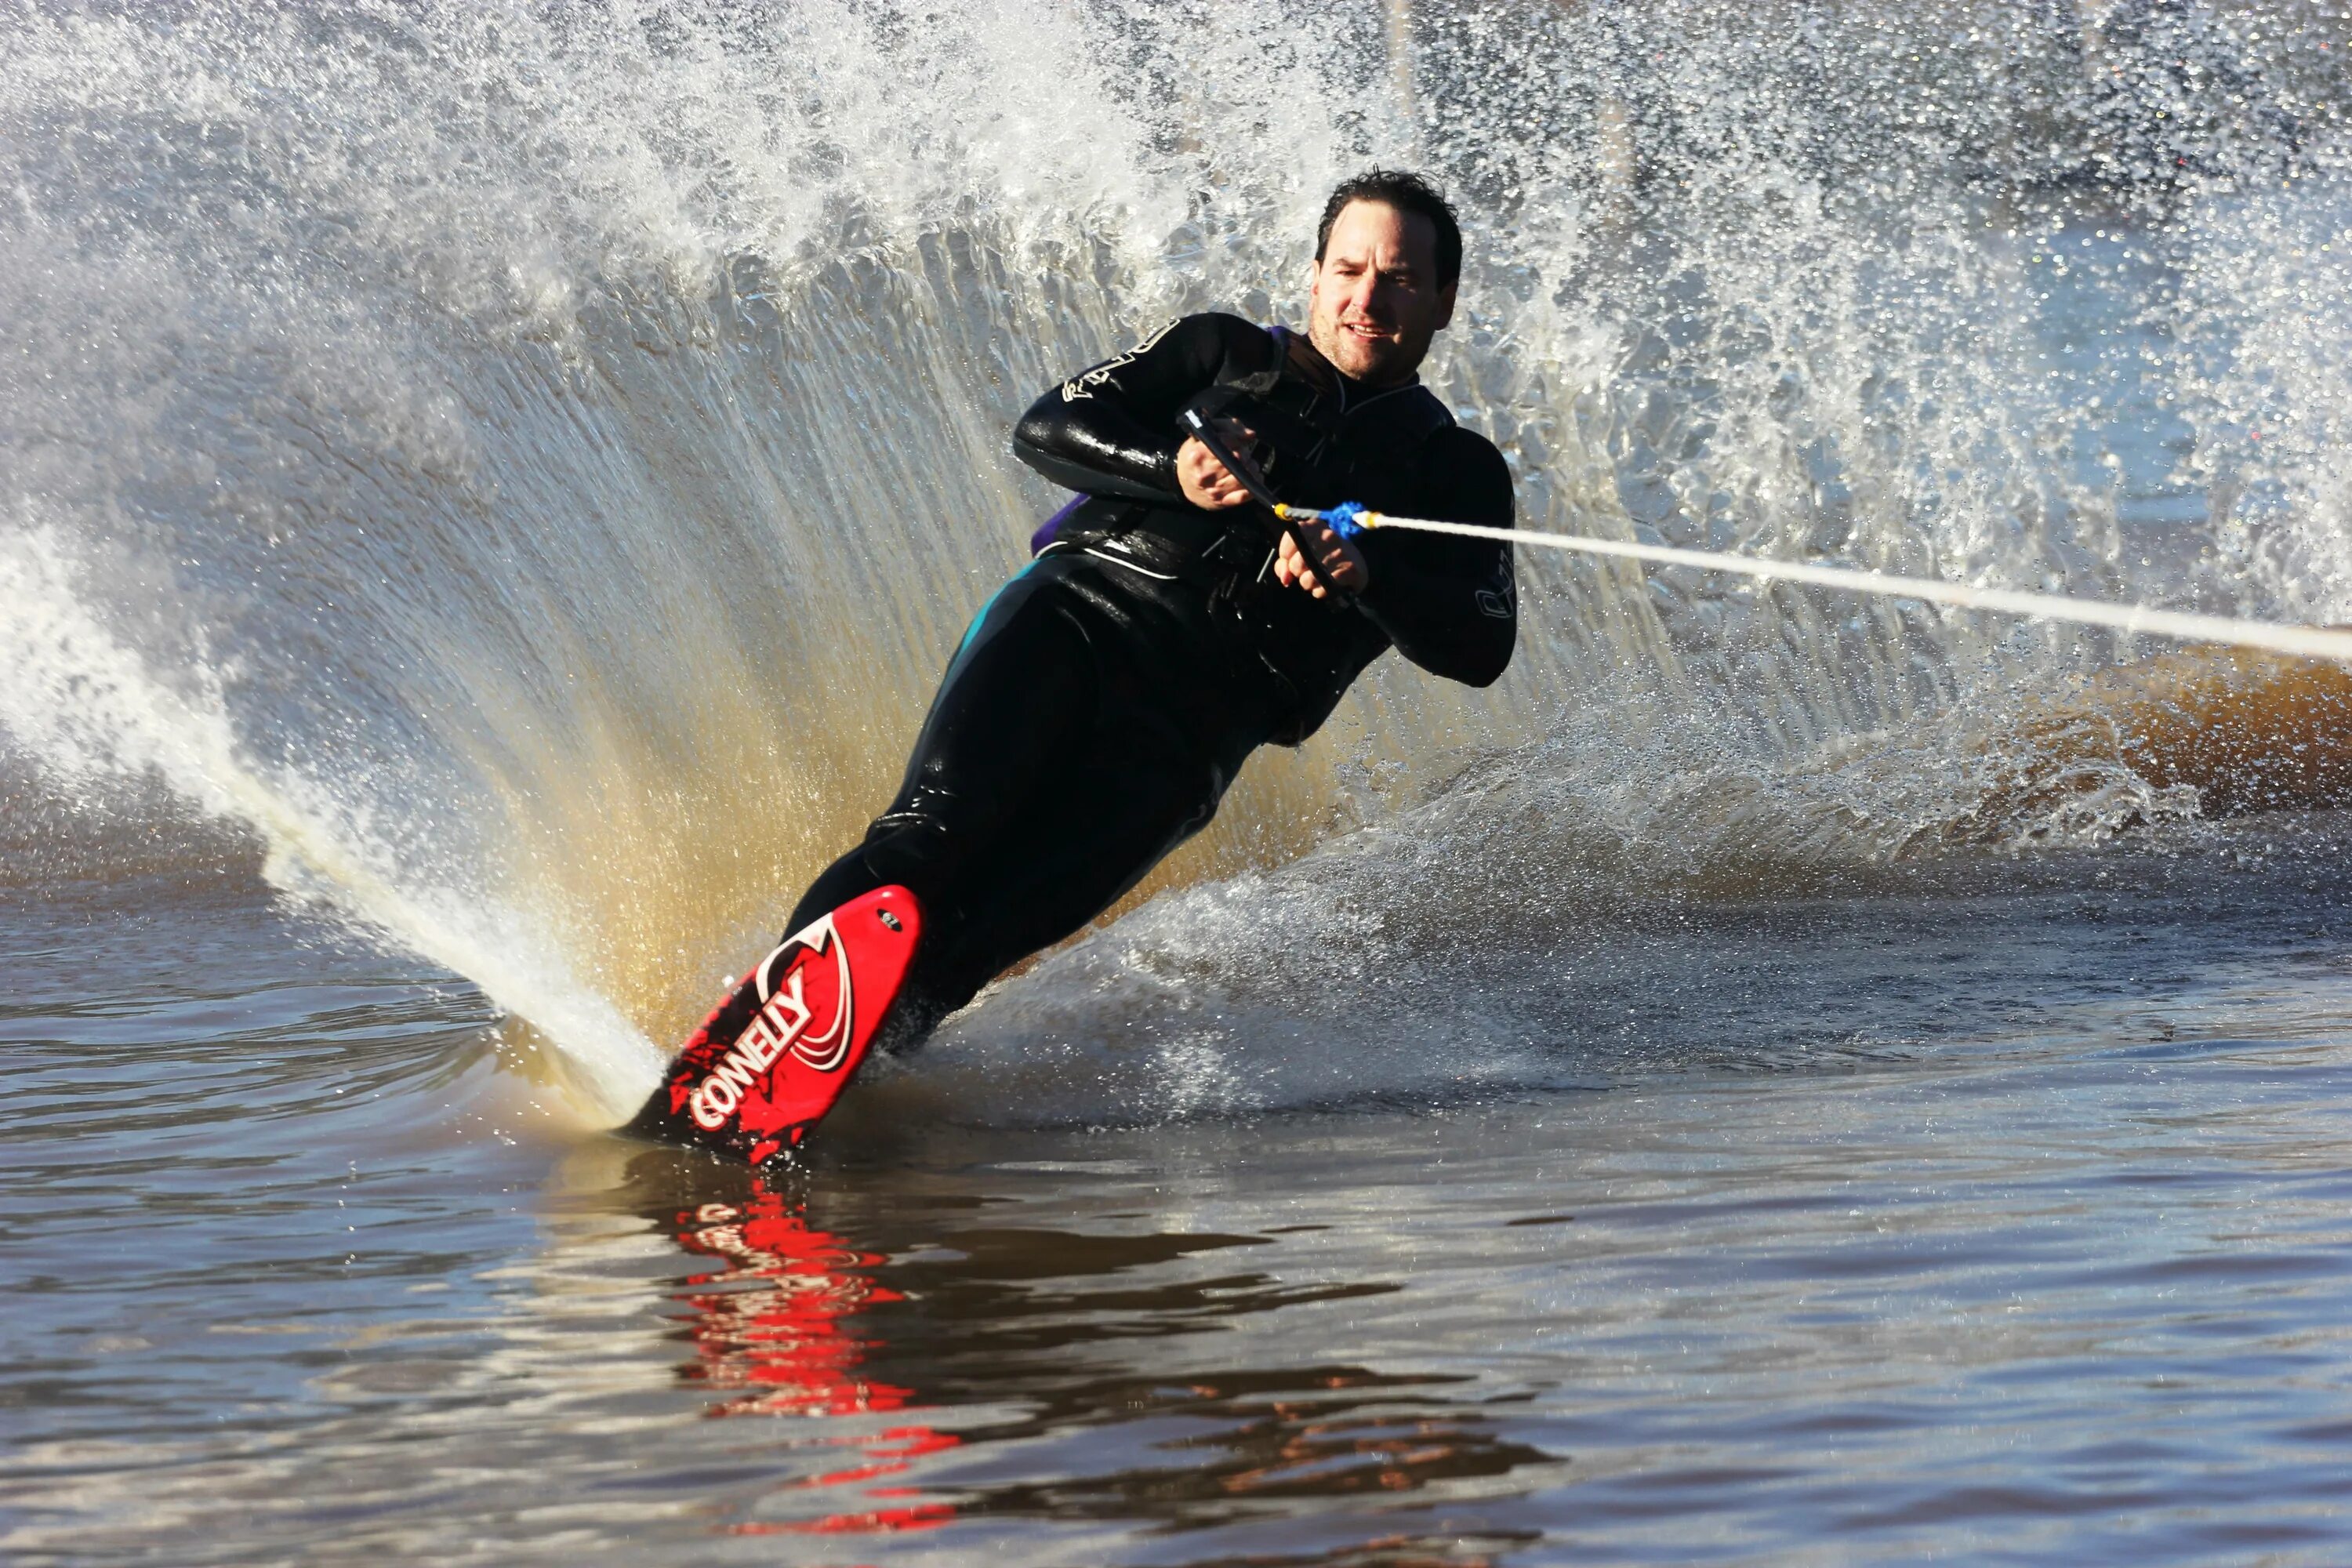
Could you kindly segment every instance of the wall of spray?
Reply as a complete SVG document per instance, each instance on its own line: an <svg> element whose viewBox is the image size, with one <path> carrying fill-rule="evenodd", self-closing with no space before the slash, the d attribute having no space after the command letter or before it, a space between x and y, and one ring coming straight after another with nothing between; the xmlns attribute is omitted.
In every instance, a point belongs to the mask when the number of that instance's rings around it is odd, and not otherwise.
<svg viewBox="0 0 2352 1568"><path fill-rule="evenodd" d="M14 345L0 373L0 711L13 803L12 881L134 859L157 837L210 846L226 822L280 885L466 974L543 1031L615 1102L885 797L952 641L1057 498L1008 458L1007 422L1038 389L1188 309L1295 319L1322 192L1366 162L1423 163L1463 197L1473 262L1431 380L1515 462L1530 525L2304 619L2345 614L2340 349L2312 323L2343 320L2340 18L2324 5L2224 20L2174 7L1432 5L903 6L843 4L187 9L172 18L28 4L1 20L13 72L0 97L0 310ZM1257 762L1214 827L1154 888L1268 863L1496 769L1559 782L1559 834L1667 838L1714 810L1725 838L1836 854L1815 800L1899 796L1916 828L1977 807L1931 754L1859 772L1839 761L1927 715L1994 714L2129 650L2065 633L1662 573L1528 559L1521 656L1493 693L1463 694L1387 660L1313 746ZM2115 813L2162 791L2124 766Z"/></svg>

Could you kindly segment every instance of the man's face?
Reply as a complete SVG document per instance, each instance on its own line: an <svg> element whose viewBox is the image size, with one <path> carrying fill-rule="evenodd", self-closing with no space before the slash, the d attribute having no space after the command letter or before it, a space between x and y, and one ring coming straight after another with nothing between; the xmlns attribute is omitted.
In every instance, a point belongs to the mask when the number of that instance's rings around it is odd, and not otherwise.
<svg viewBox="0 0 2352 1568"><path fill-rule="evenodd" d="M1449 323L1455 300L1455 286L1437 287L1434 226L1424 216L1404 214L1381 201L1350 202L1336 218L1312 279L1308 331L1309 342L1347 376L1378 386L1402 384L1412 377L1426 353L1433 334Z"/></svg>

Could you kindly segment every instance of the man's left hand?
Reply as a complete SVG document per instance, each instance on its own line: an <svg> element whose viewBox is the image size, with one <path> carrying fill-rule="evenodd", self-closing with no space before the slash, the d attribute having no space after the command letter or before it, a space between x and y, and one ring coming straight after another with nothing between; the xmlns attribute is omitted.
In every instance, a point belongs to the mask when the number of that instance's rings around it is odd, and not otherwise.
<svg viewBox="0 0 2352 1568"><path fill-rule="evenodd" d="M1304 523L1297 526L1297 532L1306 541L1317 559L1311 563L1303 556L1287 531L1280 536L1275 570L1278 582L1286 586L1298 585L1318 600L1327 598L1333 584L1352 594L1360 594L1369 583L1369 565L1355 546L1324 523Z"/></svg>

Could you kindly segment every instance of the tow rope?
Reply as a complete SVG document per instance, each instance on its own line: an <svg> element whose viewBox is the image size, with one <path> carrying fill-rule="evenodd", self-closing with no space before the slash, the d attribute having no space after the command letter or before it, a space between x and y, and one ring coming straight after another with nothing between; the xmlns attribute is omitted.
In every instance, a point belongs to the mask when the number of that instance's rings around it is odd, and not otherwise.
<svg viewBox="0 0 2352 1568"><path fill-rule="evenodd" d="M1377 529L1391 528L1566 550L1591 555L1734 573L1769 581L1780 580L2026 617L2105 626L2129 633L2254 648L2280 654L2352 662L2352 631L2111 604L2053 594L1981 587L1939 580L1572 535L1389 516L1350 502L1321 510L1276 503L1271 509L1285 524L1322 523L1347 540Z"/></svg>

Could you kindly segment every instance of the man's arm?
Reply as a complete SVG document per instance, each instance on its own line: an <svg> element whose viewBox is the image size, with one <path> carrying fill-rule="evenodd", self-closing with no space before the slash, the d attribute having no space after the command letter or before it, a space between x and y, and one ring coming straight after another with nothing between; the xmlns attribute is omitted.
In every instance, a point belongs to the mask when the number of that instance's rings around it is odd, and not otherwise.
<svg viewBox="0 0 2352 1568"><path fill-rule="evenodd" d="M1515 645L1517 595L1510 547L1499 542L1440 535L1377 531L1360 542L1371 571L1360 605L1410 661L1432 672L1477 688L1492 684L1507 666ZM1435 470L1452 476L1452 483L1433 489L1425 501L1433 519L1505 528L1513 526L1514 506L1509 470L1498 451L1481 437L1457 427L1432 437L1428 456Z"/></svg>
<svg viewBox="0 0 2352 1568"><path fill-rule="evenodd" d="M1131 351L1076 375L1040 397L1021 418L1013 436L1015 455L1057 485L1087 493L1165 502L1182 496L1176 462L1181 440L1175 416L1187 403L1219 378L1232 355L1271 361L1273 342L1262 330L1235 316L1210 313L1183 318L1155 333Z"/></svg>

